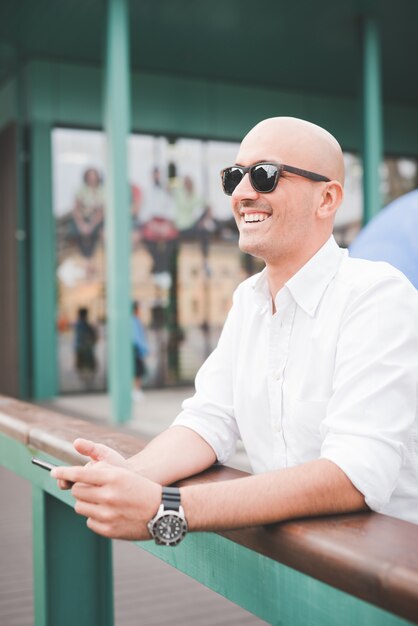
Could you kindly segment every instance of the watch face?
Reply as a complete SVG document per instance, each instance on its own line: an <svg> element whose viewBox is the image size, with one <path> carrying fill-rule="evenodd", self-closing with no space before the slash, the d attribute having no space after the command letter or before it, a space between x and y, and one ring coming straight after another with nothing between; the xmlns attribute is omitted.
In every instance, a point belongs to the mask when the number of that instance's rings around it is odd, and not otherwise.
<svg viewBox="0 0 418 626"><path fill-rule="evenodd" d="M153 527L154 536L157 541L167 545L175 545L180 542L187 532L187 523L180 515L168 513L157 519Z"/></svg>

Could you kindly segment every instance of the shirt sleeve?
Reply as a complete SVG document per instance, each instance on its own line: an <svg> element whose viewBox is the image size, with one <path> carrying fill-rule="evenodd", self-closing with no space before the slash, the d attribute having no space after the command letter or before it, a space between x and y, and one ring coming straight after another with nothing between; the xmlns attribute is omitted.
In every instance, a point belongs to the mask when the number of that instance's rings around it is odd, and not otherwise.
<svg viewBox="0 0 418 626"><path fill-rule="evenodd" d="M337 346L332 396L328 406L327 415L321 426L322 444L321 457L333 461L344 471L354 485L365 497L366 504L373 510L379 511L387 504L395 487L405 455L410 454L412 449L412 433L416 417L418 366L418 311L417 292L403 277L391 276L382 280L359 295L347 309L341 327Z"/></svg>
<svg viewBox="0 0 418 626"><path fill-rule="evenodd" d="M219 463L224 463L234 454L239 436L239 432L235 417L233 395L233 346L235 341L236 327L235 319L236 315L234 305L229 313L216 348L204 363L198 372L195 381L195 395L182 403L182 411L173 422L172 426L185 426L197 432L213 449Z"/></svg>

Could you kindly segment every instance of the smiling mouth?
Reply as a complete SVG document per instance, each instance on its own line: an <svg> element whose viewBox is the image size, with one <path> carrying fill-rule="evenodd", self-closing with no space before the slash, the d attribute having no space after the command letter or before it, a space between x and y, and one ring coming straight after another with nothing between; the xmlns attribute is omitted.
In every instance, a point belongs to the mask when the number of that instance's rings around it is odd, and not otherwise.
<svg viewBox="0 0 418 626"><path fill-rule="evenodd" d="M249 223L258 223L266 221L266 220L271 216L265 213L245 213L241 215L241 217L246 224Z"/></svg>

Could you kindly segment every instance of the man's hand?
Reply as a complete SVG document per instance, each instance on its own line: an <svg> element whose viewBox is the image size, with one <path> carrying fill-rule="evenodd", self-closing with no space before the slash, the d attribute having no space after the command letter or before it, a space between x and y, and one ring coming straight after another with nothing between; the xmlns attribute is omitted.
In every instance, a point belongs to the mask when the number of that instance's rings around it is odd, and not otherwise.
<svg viewBox="0 0 418 626"><path fill-rule="evenodd" d="M103 444L93 442L93 441L81 438L79 438L74 441L73 445L77 452L78 452L82 455L90 457L89 466L99 461L104 461L109 464L121 467L126 466L126 462L123 456L111 448ZM58 484L59 488L64 490L69 489L73 486L70 482L63 480L58 480Z"/></svg>
<svg viewBox="0 0 418 626"><path fill-rule="evenodd" d="M79 514L87 517L87 526L95 532L106 537L131 540L142 540L151 539L146 525L156 513L161 502L162 486L151 481L126 468L109 464L101 461L86 466L58 467L51 470L51 476L59 481L73 482L72 494L76 500L75 511Z"/></svg>

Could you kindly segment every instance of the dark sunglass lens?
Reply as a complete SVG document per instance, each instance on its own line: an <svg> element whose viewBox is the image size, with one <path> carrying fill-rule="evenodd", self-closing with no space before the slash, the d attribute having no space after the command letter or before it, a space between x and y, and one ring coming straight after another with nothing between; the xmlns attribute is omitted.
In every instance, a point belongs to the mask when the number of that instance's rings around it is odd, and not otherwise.
<svg viewBox="0 0 418 626"><path fill-rule="evenodd" d="M254 188L258 191L263 193L267 193L273 191L276 185L278 178L278 169L276 165L270 164L261 164L253 167L251 171L251 178Z"/></svg>
<svg viewBox="0 0 418 626"><path fill-rule="evenodd" d="M241 181L243 177L242 172L239 168L231 167L224 171L223 178L223 182L224 190L226 194L231 195L235 189Z"/></svg>

